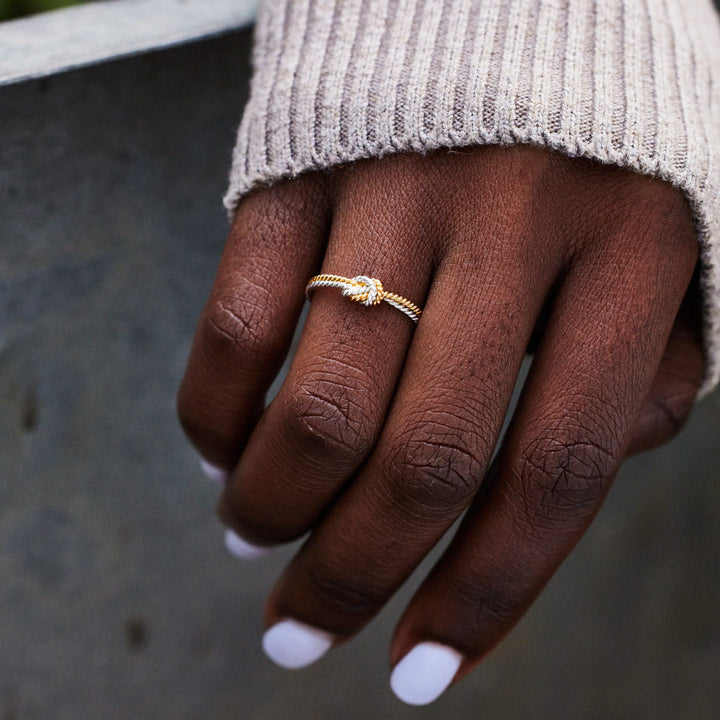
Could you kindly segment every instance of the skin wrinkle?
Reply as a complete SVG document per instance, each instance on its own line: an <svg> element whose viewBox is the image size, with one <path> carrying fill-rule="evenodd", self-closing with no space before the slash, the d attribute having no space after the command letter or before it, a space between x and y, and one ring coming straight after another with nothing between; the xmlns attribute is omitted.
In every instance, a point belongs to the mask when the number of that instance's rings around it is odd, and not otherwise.
<svg viewBox="0 0 720 720"><path fill-rule="evenodd" d="M276 316L283 311L282 305L271 287L259 279L267 276L274 266L273 250L268 260L257 259L247 264L242 273L229 273L224 286L228 289L221 293L214 293L205 312L207 319L220 327L225 327L223 320L228 316L237 325L238 333L233 333L232 321L227 329L239 344L243 344L240 335L244 333L248 334L251 340L261 342L266 335L272 336ZM261 355L273 355L271 346ZM291 278L281 278L287 280Z"/></svg>
<svg viewBox="0 0 720 720"><path fill-rule="evenodd" d="M524 582L529 586L520 590L525 597L525 606L531 602L536 592L530 590L530 585L539 590L562 558L575 543L587 523L586 521L581 522L579 527L558 527L557 523L549 525L550 535L529 526L524 530L517 524L524 514L523 510L517 510L520 493L514 492L512 486L498 483L495 495L501 497L508 507L517 507L515 511L507 515L514 523L513 533L522 548L523 538L527 535L524 546L537 548L538 556L542 562L548 562L547 568L538 580L533 581L533 573ZM440 632L437 636L443 641L454 640L459 635L472 632L468 620L465 616L461 622L455 621L455 627L446 629L445 633ZM470 656L477 659L495 643L486 630L474 637L483 639L470 646ZM394 652L401 656L406 638L403 621L398 632L400 640L396 642ZM416 600L415 605L415 622L423 622L417 615L421 600ZM439 632L432 628L433 622L430 627L424 624L424 632L431 634ZM436 602L448 603L449 597L443 592L442 601L438 595ZM483 588L476 599L478 605L483 603ZM548 525L547 521L536 521L535 525ZM413 605L405 616L412 617ZM495 567L503 561L499 558L495 558ZM488 561L480 554L481 565ZM559 397L557 406L562 407L563 400ZM615 472L616 467L611 469L609 481ZM494 584L492 580L488 580L488 587L492 588ZM473 659L468 665L468 669L477 660ZM465 563L464 567L473 567L472 563ZM597 506L590 511L592 515L597 510ZM505 448L506 459L510 448ZM536 508L535 516L541 514ZM551 429L550 433L553 437L555 434ZM442 573L441 583L445 579ZM456 617L463 617L461 612ZM470 546L464 545L469 551ZM501 635L500 630L495 631ZM509 538L514 537L510 533Z"/></svg>
<svg viewBox="0 0 720 720"><path fill-rule="evenodd" d="M507 492L508 498L527 518L529 523L552 529L562 528L566 524L575 530L578 519L582 524L587 515L593 516L607 491L622 453L623 443L619 436L620 429L609 424L608 417L599 409L591 414L586 411L578 410L569 417L558 410L555 424L546 414L546 422L537 437L518 449L515 455L518 459L511 469L517 481L510 486L522 488L519 501ZM580 403L574 392L569 405L579 407L596 407L597 403ZM600 407L624 407L628 404L610 404L608 397L602 399ZM558 397L557 407L568 406L568 400ZM533 428L523 428L523 434L533 438Z"/></svg>
<svg viewBox="0 0 720 720"><path fill-rule="evenodd" d="M364 509L361 518L362 525L367 528L367 536L374 542L393 546L392 549L396 554L392 557L399 558L403 552L417 556L417 561L413 567L420 561L426 550L428 532L437 533L438 518L428 518L426 513L422 515L414 505L403 508L402 523L407 532L402 535L388 535L386 521L388 508L397 508L396 495L386 466L378 462L376 457L371 457L370 462L377 482L363 484L355 482L347 491L354 493L358 505ZM368 546L366 550L369 557L372 553L372 548ZM379 554L375 557L386 557ZM441 519L443 527L445 521Z"/></svg>
<svg viewBox="0 0 720 720"><path fill-rule="evenodd" d="M408 538L412 538L413 548L417 553L422 553L425 546L428 531L438 534L447 529L447 522L445 517L441 517L436 513L431 516L427 513L427 508L417 503L410 503L398 504L398 496L391 483L391 476L383 466L379 471L379 481L371 493L365 493L364 502L367 507L375 509L374 516L385 517L388 508L402 509L403 526L407 529ZM406 546L402 549L406 552L411 548ZM383 527L378 527L378 531L382 531ZM420 562L420 557L416 564Z"/></svg>
<svg viewBox="0 0 720 720"><path fill-rule="evenodd" d="M519 618L523 611L525 600L519 593L515 596L506 589L510 583L500 583L496 581L479 587L466 583L461 583L453 589L459 600L465 607L469 615L468 625L475 628L476 632L481 632L488 624L488 618L494 624L507 625L514 622ZM469 652L473 649L468 647Z"/></svg>
<svg viewBox="0 0 720 720"><path fill-rule="evenodd" d="M500 417L504 415L503 408L493 400L493 395L489 391L489 380L484 380L475 388L468 387L466 383L462 383L464 394L458 397L456 385L446 388L440 386L434 387L433 397L429 398L418 395L416 402L418 408L404 408L405 425L411 427L422 427L429 425L438 428L445 428L447 432L452 428L459 428L459 432L466 434L485 427L489 417ZM484 444L488 444L493 438L487 437Z"/></svg>
<svg viewBox="0 0 720 720"><path fill-rule="evenodd" d="M599 451L595 446L575 441L570 443L560 445L553 450L545 453L542 471L552 481L552 485L543 486L543 496L542 507L546 507L550 504L561 509L568 507L574 510L578 507L593 506L604 494L601 483L605 475L605 469L595 456ZM600 450L601 455L605 456L608 454Z"/></svg>
<svg viewBox="0 0 720 720"><path fill-rule="evenodd" d="M292 339L293 329L301 309L302 298L290 289L305 278L304 266L310 269L328 218L324 181L316 177L268 191L259 191L247 199L233 224L211 297L201 317L185 375L178 394L177 407L182 426L208 460L222 467L233 466L258 415L266 387L280 367ZM284 283L294 300L290 306L273 292L267 282L268 274L281 256L279 281Z"/></svg>
<svg viewBox="0 0 720 720"><path fill-rule="evenodd" d="M341 481L347 472L353 472L355 465L354 461L345 464L339 456L328 469L327 460L314 452L311 446L298 444L292 446L296 467L304 469L304 473L287 473L285 481L294 494L294 506L298 498L305 498L312 509L309 513L307 509L302 515L296 513L293 522L298 521L298 530L292 534L298 537L304 533L307 521L305 514L315 515L323 509L316 510L317 503L316 496L320 493L325 494L330 490L334 490L340 476ZM275 507L272 511L268 510L265 514L270 516L277 525L289 524L290 508L284 505ZM278 434L272 434L269 439L268 452L273 452L279 455L287 454L288 446ZM243 519L251 514L247 511L243 513Z"/></svg>
<svg viewBox="0 0 720 720"><path fill-rule="evenodd" d="M345 617L359 616L360 621L365 621L374 614L383 601L383 593L372 594L372 583L368 583L365 578L350 578L341 572L323 572L316 563L309 566L306 571L306 581L320 605L329 605ZM345 633L343 628L339 628L341 635Z"/></svg>
<svg viewBox="0 0 720 720"><path fill-rule="evenodd" d="M419 496L427 491L438 496L444 513L454 508L452 500L456 494L460 495L460 504L464 505L466 498L474 494L475 486L471 479L471 475L455 467L458 463L456 458L469 457L466 448L438 438L431 443L423 442L422 446L429 451L429 455L419 461L415 458L411 461L406 462L404 475L410 478L406 483L403 494L412 502L418 502ZM439 485L440 491L435 487Z"/></svg>
<svg viewBox="0 0 720 720"><path fill-rule="evenodd" d="M502 487L497 489L503 503L512 511L511 535L529 547L535 547L538 553L546 552L551 544L561 548L574 545L577 539L578 527L563 518L559 521L557 513L549 515L543 512L543 508L534 506L535 499L524 494L516 492L514 487ZM581 525L586 521L583 517Z"/></svg>
<svg viewBox="0 0 720 720"><path fill-rule="evenodd" d="M228 340L232 345L237 346L239 339L244 339L247 335L253 342L253 344L257 344L258 337L257 333L253 330L253 324L248 320L239 315L221 301L218 301L215 310L208 321L208 326L220 336ZM225 322L226 315L230 322ZM227 329L232 326L232 330Z"/></svg>
<svg viewBox="0 0 720 720"><path fill-rule="evenodd" d="M355 461L365 456L374 443L380 426L378 408L370 392L373 382L356 377L354 386L348 386L347 377L340 372L315 370L303 381L295 381L294 387L281 397L281 425L288 431L282 434L290 439L294 448L300 448L305 455L315 454L319 448L323 457L333 457L335 463L343 464L340 459L346 455L349 467L354 466Z"/></svg>
<svg viewBox="0 0 720 720"><path fill-rule="evenodd" d="M415 399L410 402L418 408L404 407L402 427L391 437L386 437L381 454L382 467L392 466L394 457L399 470L386 478L388 487L402 486L402 476L407 473L404 467L417 467L417 461L412 458L413 454L420 455L418 448L424 449L423 457L426 461L426 465L431 466L433 461L432 442L460 455L462 465L468 466L461 458L471 455L473 468L469 470L458 469L455 474L460 480L477 484L481 481L500 429L500 423L495 427L493 437L487 436L486 423L481 410L472 411L472 415L466 415L475 402L483 402L484 393L470 391L465 384L461 383L468 393L462 397L454 397L457 387L453 392L435 394L440 388L433 388L434 399L424 398L421 391L414 393ZM472 445L483 449L483 456L475 460L468 448L468 440ZM452 470L453 464L452 459L445 459L441 464ZM484 417L501 417L505 415L489 411ZM434 459L440 458L443 450L439 449ZM466 503L462 501L460 510ZM425 438L434 438L431 442Z"/></svg>
<svg viewBox="0 0 720 720"><path fill-rule="evenodd" d="M342 376L329 373L324 377L300 384L285 405L285 411L288 417L286 421L296 434L300 434L300 445L304 445L312 437L323 446L328 445L329 455L336 455L340 451L365 454L374 441L377 425L375 408L363 406L363 402L355 402L354 397L364 398L364 393L358 393L356 388L348 388L344 382L338 386L337 381L342 380Z"/></svg>
<svg viewBox="0 0 720 720"><path fill-rule="evenodd" d="M514 505L525 516L524 525L533 528L536 540L546 546L566 544L579 536L585 529L596 513L609 489L614 476L595 480L574 476L569 481L564 473L552 485L532 494L521 495L522 500L514 499ZM549 472L542 468L533 470L538 473Z"/></svg>
<svg viewBox="0 0 720 720"><path fill-rule="evenodd" d="M224 300L215 301L210 307L202 329L202 337L203 341L202 352L206 353L206 357L214 362L245 369L254 368L261 372L267 364L267 358L277 354L284 345L281 339L274 333L263 332L263 321L267 316L267 307L244 299L242 303L234 303L230 305Z"/></svg>
<svg viewBox="0 0 720 720"><path fill-rule="evenodd" d="M463 438L464 433L451 435L442 425L438 428L427 424L418 429L411 426L396 435L382 451L382 461L394 498L393 504L405 511L409 506L429 513L433 517L453 518L467 505L479 486L487 460L476 456L476 451Z"/></svg>
<svg viewBox="0 0 720 720"><path fill-rule="evenodd" d="M295 449L295 461L298 467L316 471L310 475L306 473L300 478L296 473L288 473L286 479L287 486L292 490L297 501L302 498L311 505L312 510L306 510L302 516L293 517L285 507L276 506L273 511L267 510L260 515L253 507L242 507L239 501L243 523L253 519L260 520L286 541L294 539L304 534L306 530L307 514L314 517L322 511L315 509L315 498L318 493L326 493L336 482L335 472L345 469L340 459L334 465L332 474L326 471L326 464L304 446ZM267 452L277 454L287 453L287 445L278 435L272 435L269 440ZM274 538L275 543L282 541Z"/></svg>
<svg viewBox="0 0 720 720"><path fill-rule="evenodd" d="M371 319L364 309L345 304L342 307L340 326L335 328L329 346L321 334L317 339L321 343L322 353L312 352L313 364L320 362L325 362L326 358L341 353L340 357L344 357L353 363L352 355L347 355L346 351L352 353L354 348L362 348L369 327L374 332L382 332L381 327L385 325L389 331L393 331L399 321L404 323L404 319L393 312L377 314L377 320ZM301 474L296 473L294 468L291 481L283 480L289 490L307 485L317 488L332 486L334 481L345 479L338 476L338 468L342 472L342 468L336 466L346 464L348 471L352 471L351 463L336 462L331 470L334 477L329 478L331 483L313 482L312 477L306 473L307 467L300 468ZM376 346L382 351L384 357L386 352L393 365L403 360L393 348L381 343ZM308 347L312 347L314 333L313 328L315 313L311 312L305 327L303 338L310 338L310 343ZM333 241L336 245L344 238L351 237L358 234L346 228L342 228L342 232L338 230L338 234L331 238L329 251L332 251ZM302 434L299 439L292 441L291 446L297 448L295 452L304 457L311 453L305 452L310 444L302 442ZM349 398L337 399L325 395L324 399L334 403L342 408L352 407ZM316 422L319 417L325 417L332 414L325 408L314 415L312 422ZM372 364L382 370L387 363L382 358L378 358L378 362ZM291 372L288 381L293 384L298 381L298 376ZM338 301L336 296L328 295L324 299L334 304ZM361 394L370 397L377 391L369 389ZM336 440L347 445L349 440L341 435ZM310 387L311 392L317 395L321 395L317 388ZM320 462L310 463L304 462L304 466L315 465L321 467ZM313 311L317 310L322 316L322 311L314 303ZM407 325L402 324L403 333L407 330ZM361 353L357 360L363 359L365 355ZM299 354L304 352L302 342ZM363 421L361 427L365 427L368 421ZM337 213L335 228L338 228ZM342 192L336 191L338 198ZM369 194L365 193L363 197L367 198ZM343 368L342 372L347 372L347 368ZM270 432L272 437L278 434ZM300 494L308 495L301 490ZM367 452L362 452L363 458ZM324 474L327 479L327 469ZM327 324L321 320L323 326ZM343 382L347 384L346 377ZM281 393L286 392L285 388Z"/></svg>

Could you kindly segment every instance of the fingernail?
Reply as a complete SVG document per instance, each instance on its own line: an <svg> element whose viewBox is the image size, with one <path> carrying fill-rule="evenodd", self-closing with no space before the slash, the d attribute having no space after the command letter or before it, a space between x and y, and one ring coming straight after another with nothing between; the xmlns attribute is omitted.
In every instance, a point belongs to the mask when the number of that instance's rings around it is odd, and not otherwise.
<svg viewBox="0 0 720 720"><path fill-rule="evenodd" d="M230 475L229 471L218 466L212 464L201 458L200 461L200 466L203 473L208 479L219 483L223 483L227 481Z"/></svg>
<svg viewBox="0 0 720 720"><path fill-rule="evenodd" d="M461 664L463 658L461 654L452 648L434 642L425 642L417 645L397 664L391 675L390 682L392 690L400 700L411 705L425 705L437 699L449 686Z"/></svg>
<svg viewBox="0 0 720 720"><path fill-rule="evenodd" d="M236 557L247 560L252 560L257 559L267 554L272 548L264 546L257 546L250 543L242 538L231 529L226 529L225 536L225 544L228 551Z"/></svg>
<svg viewBox="0 0 720 720"><path fill-rule="evenodd" d="M311 664L319 659L329 650L333 643L333 638L331 634L291 619L280 621L265 632L262 643L265 654L274 662L282 667L290 669L301 668Z"/></svg>

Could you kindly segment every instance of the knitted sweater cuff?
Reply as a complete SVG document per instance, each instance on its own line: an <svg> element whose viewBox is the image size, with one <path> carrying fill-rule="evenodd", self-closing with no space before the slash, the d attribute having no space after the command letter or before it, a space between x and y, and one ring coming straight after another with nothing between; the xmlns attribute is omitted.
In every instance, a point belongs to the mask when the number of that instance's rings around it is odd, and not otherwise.
<svg viewBox="0 0 720 720"><path fill-rule="evenodd" d="M231 211L252 187L348 161L402 151L421 151L470 145L531 143L621 166L668 181L685 192L694 214L701 251L707 372L701 394L706 394L720 379L720 22L711 0L263 0L256 29L251 92L239 131L225 206Z"/></svg>

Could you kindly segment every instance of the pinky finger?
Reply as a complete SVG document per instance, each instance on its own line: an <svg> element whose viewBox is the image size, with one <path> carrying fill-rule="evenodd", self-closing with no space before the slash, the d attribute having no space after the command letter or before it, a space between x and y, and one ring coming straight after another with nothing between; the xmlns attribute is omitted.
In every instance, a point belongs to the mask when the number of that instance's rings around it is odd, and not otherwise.
<svg viewBox="0 0 720 720"><path fill-rule="evenodd" d="M687 293L674 324L657 372L634 427L626 456L633 455L656 447L668 441L678 434L688 420L704 377L704 357L701 333L701 311L698 284L694 280Z"/></svg>

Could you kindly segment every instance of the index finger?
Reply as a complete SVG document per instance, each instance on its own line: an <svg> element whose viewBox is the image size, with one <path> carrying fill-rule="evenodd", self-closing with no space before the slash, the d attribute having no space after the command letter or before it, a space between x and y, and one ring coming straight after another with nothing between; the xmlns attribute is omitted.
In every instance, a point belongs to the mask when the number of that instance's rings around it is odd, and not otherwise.
<svg viewBox="0 0 720 720"><path fill-rule="evenodd" d="M279 370L290 345L303 303L305 283L319 264L329 228L329 205L322 176L311 175L254 192L244 200L237 211L211 294L199 321L186 370L178 395L178 413L185 432L206 460L229 471L237 461L244 442L261 410L268 387Z"/></svg>

